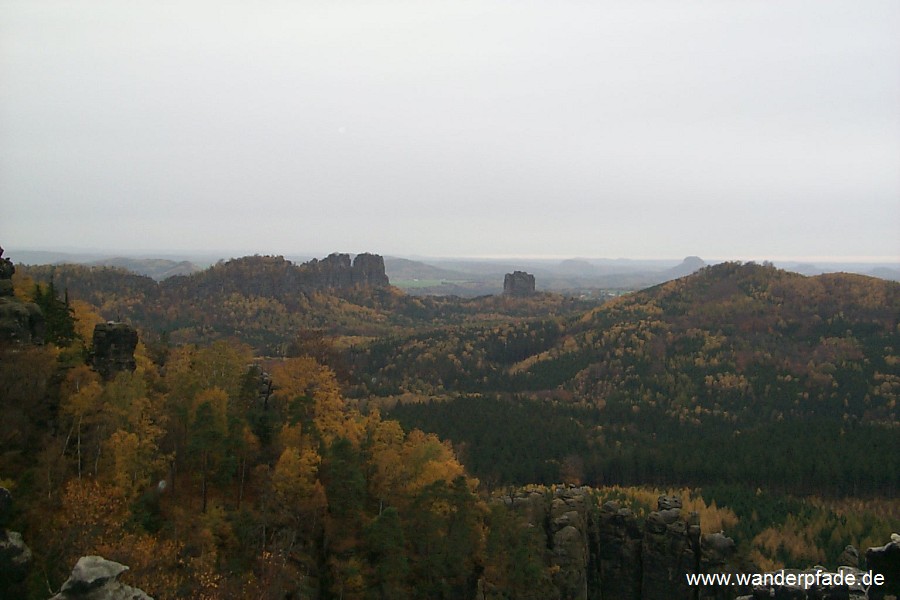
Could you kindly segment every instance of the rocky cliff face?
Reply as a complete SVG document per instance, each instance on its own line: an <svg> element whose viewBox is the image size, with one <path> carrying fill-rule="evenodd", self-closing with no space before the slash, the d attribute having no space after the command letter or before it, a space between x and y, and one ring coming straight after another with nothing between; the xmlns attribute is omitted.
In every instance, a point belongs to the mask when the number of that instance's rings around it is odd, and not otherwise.
<svg viewBox="0 0 900 600"><path fill-rule="evenodd" d="M334 253L323 259L316 259L300 264L295 264L281 256L250 256L219 263L208 269L188 276L174 276L163 281L158 285L164 300L178 302L191 298L203 299L213 297L219 298L236 293L249 297L256 296L275 298L289 305L300 295L320 290L340 290L364 287L384 287L390 285L385 271L383 258L378 255L363 253L351 260L348 254Z"/></svg>
<svg viewBox="0 0 900 600"><path fill-rule="evenodd" d="M389 285L389 280L386 274L384 260L382 256L368 253L363 253L358 255L354 258L352 268L354 285L360 286L377 287L384 287Z"/></svg>
<svg viewBox="0 0 900 600"><path fill-rule="evenodd" d="M886 585L865 590L860 586L831 586L809 589L786 586L688 586L686 574L739 574L735 542L721 533L702 534L697 513L683 514L681 501L676 497L662 496L658 499L658 510L650 513L642 525L631 510L611 500L598 507L596 495L590 487L560 487L547 491L518 491L499 499L533 526L543 528L547 541L546 561L553 573L553 583L559 598L569 600L721 600L769 598L812 599L890 598L900 581L900 538L883 548L874 548L867 551L868 568L885 575ZM851 560L856 551L850 548L846 556ZM840 568L860 574L852 566Z"/></svg>
<svg viewBox="0 0 900 600"><path fill-rule="evenodd" d="M504 287L503 291L504 295L517 296L527 296L535 293L535 280L534 275L521 271L515 271L504 276Z"/></svg>
<svg viewBox="0 0 900 600"><path fill-rule="evenodd" d="M49 600L154 600L141 590L122 584L116 579L129 568L119 563L107 560L99 556L86 556L79 559L67 581L63 584L59 593L54 596Z"/></svg>
<svg viewBox="0 0 900 600"><path fill-rule="evenodd" d="M0 246L0 341L23 343L42 343L44 336L44 315L35 303L23 302L14 297L14 291L12 277L15 272L15 267L10 259L2 257L4 250Z"/></svg>
<svg viewBox="0 0 900 600"><path fill-rule="evenodd" d="M111 379L120 371L134 371L136 367L134 355L138 340L137 331L129 325L122 323L110 322L96 325L93 334L93 350L91 360L94 368L104 379Z"/></svg>
<svg viewBox="0 0 900 600"><path fill-rule="evenodd" d="M696 516L683 519L678 498L660 497L660 511L651 513L642 528L632 511L614 502L608 502L598 508L592 489L585 487L558 487L545 495L538 492L518 493L503 500L536 526L544 527L548 542L548 559L554 573L553 580L561 598L569 600L599 600L609 598L620 600L653 600L694 599L695 590L687 586L684 574L698 572L702 542Z"/></svg>
<svg viewBox="0 0 900 600"><path fill-rule="evenodd" d="M389 285L389 281L385 271L383 256L366 253L357 255L352 262L348 254L342 253L333 253L321 260L314 259L299 266L304 275L303 282L306 286L332 288L369 287L383 287Z"/></svg>

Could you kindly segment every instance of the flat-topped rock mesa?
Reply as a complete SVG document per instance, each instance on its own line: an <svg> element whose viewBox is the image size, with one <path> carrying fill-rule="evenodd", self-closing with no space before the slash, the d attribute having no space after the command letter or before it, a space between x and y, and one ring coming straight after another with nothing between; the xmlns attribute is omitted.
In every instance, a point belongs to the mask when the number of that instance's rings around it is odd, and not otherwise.
<svg viewBox="0 0 900 600"><path fill-rule="evenodd" d="M535 294L535 276L523 271L516 271L505 275L504 280L503 293L504 295L520 297L529 296Z"/></svg>
<svg viewBox="0 0 900 600"><path fill-rule="evenodd" d="M159 284L163 294L172 293L178 298L193 297L202 298L236 293L246 296L258 296L289 300L301 294L325 290L334 291L386 287L391 285L385 271L383 256L365 253L357 255L351 262L349 254L333 253L323 259L314 259L306 263L296 264L280 256L249 256L221 262L203 271L186 276L170 277Z"/></svg>
<svg viewBox="0 0 900 600"><path fill-rule="evenodd" d="M12 279L15 272L15 267L10 259L3 257L4 250L0 246L0 342L31 343L43 343L45 328L44 316L40 308L34 303L21 301L15 297Z"/></svg>
<svg viewBox="0 0 900 600"><path fill-rule="evenodd" d="M138 332L132 327L126 323L109 322L96 325L93 333L92 344L91 363L94 369L105 379L112 379L119 371L135 371L136 365L134 353L138 342Z"/></svg>

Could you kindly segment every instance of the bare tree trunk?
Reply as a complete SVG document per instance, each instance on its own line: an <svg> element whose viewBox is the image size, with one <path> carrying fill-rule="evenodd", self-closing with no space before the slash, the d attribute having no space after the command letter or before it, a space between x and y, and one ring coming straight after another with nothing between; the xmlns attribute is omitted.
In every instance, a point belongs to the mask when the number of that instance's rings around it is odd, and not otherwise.
<svg viewBox="0 0 900 600"><path fill-rule="evenodd" d="M207 493L208 487L207 482L208 460L208 454L204 454L203 470L202 475L202 513L206 514L207 510Z"/></svg>
<svg viewBox="0 0 900 600"><path fill-rule="evenodd" d="M237 509L240 510L242 505L242 500L244 488L245 476L246 470L246 466L247 460L245 455L241 462L241 469L238 500Z"/></svg>
<svg viewBox="0 0 900 600"><path fill-rule="evenodd" d="M103 437L102 434L102 426L98 426L98 432L97 451L95 459L94 468L94 477L98 477L99 467L99 461L101 454L102 443L101 442Z"/></svg>

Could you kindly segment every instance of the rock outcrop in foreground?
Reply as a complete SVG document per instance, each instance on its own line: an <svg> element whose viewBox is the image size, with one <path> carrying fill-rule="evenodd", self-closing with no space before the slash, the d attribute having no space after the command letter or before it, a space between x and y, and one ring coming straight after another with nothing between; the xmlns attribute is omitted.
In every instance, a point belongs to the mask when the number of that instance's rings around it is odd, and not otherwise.
<svg viewBox="0 0 900 600"><path fill-rule="evenodd" d="M123 584L117 581L118 577L129 568L117 562L107 560L99 556L86 556L79 559L67 581L63 584L59 593L49 600L154 600L141 590Z"/></svg>
<svg viewBox="0 0 900 600"><path fill-rule="evenodd" d="M26 577L33 562L32 552L24 542L20 533L6 529L12 513L12 496L6 488L0 487L0 598L12 598L17 596L18 586Z"/></svg>
<svg viewBox="0 0 900 600"><path fill-rule="evenodd" d="M884 585L874 591L876 595L868 596L879 600L893 596L900 599L900 535L894 534L890 543L882 547L869 548L865 553L867 566L870 570L886 575Z"/></svg>

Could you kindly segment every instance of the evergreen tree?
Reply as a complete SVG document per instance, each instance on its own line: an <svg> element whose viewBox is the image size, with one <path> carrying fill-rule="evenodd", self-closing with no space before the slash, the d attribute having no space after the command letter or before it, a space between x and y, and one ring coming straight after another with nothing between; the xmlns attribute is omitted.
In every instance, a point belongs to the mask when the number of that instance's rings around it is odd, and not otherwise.
<svg viewBox="0 0 900 600"><path fill-rule="evenodd" d="M60 300L52 278L45 289L40 284L36 284L33 294L33 300L41 309L44 315L46 331L46 340L58 346L68 346L76 338L74 312L69 305L67 292L64 299Z"/></svg>

